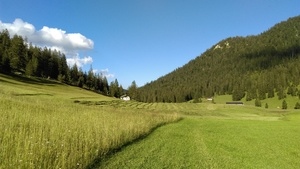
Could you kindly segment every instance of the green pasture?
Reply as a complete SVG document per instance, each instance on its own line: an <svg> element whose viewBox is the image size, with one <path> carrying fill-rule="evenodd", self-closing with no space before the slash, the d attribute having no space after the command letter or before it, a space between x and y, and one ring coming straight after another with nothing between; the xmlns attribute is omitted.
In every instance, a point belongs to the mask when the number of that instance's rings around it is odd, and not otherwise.
<svg viewBox="0 0 300 169"><path fill-rule="evenodd" d="M243 105L226 105L225 102L231 99L230 96L215 96L215 104L205 100L201 103L144 103L133 101L123 101L119 99L108 97L76 87L68 86L55 81L36 78L28 78L20 76L8 76L0 73L0 168L300 168L300 112L289 106L289 102L295 102L298 98L287 98L288 106L287 111L276 107L282 102L276 98L263 100L262 103L268 102L270 108L255 107L253 102L247 102Z"/></svg>
<svg viewBox="0 0 300 169"><path fill-rule="evenodd" d="M186 118L180 122L164 126L158 129L145 139L138 142L123 149L112 157L100 165L99 168L191 168L226 168L230 169L235 168L296 168L300 168L300 146L299 142L300 138L300 123L299 125L300 114L290 114L285 120L281 119L272 119L258 118L254 119L247 116L240 118L235 117L226 119L201 117Z"/></svg>
<svg viewBox="0 0 300 169"><path fill-rule="evenodd" d="M266 102L268 105L268 109L281 109L282 107L282 105L283 99L279 100L277 95L276 95L272 98L267 98L261 101L262 108L266 108L265 107ZM300 100L298 96L293 96L287 95L285 99L288 105L287 109L294 109L295 106L297 102L300 102ZM232 100L232 96L230 95L222 95L220 96L215 96L214 101L218 104L224 104L227 102ZM246 105L253 106L255 106L255 99L254 99L250 101L246 101L246 100L245 96L241 101Z"/></svg>
<svg viewBox="0 0 300 169"><path fill-rule="evenodd" d="M78 103L85 102L96 102L104 101L112 103L117 103L115 99L107 97L85 90L42 79L19 77L20 76L13 77L0 74L0 168L24 168L28 169L33 168L90 168L108 154L125 145L135 140L145 136L161 125L179 120L179 116L173 113L165 114L145 110L131 109L124 109L111 105L107 106L82 104Z"/></svg>

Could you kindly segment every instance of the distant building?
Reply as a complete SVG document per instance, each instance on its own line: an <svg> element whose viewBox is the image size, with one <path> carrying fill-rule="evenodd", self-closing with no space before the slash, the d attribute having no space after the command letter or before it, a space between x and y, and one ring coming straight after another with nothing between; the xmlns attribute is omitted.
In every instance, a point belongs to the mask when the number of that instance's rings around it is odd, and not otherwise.
<svg viewBox="0 0 300 169"><path fill-rule="evenodd" d="M226 104L230 104L239 105L243 105L243 102L239 101L229 101L231 102L226 102Z"/></svg>
<svg viewBox="0 0 300 169"><path fill-rule="evenodd" d="M130 100L130 97L126 95L122 95L120 98L121 100L128 101Z"/></svg>
<svg viewBox="0 0 300 169"><path fill-rule="evenodd" d="M214 99L212 98L207 98L207 101L212 101Z"/></svg>

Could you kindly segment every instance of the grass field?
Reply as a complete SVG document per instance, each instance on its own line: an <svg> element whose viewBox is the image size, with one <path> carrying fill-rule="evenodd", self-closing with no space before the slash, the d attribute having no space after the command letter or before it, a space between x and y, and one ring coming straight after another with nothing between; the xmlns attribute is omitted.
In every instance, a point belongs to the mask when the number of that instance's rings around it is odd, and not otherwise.
<svg viewBox="0 0 300 169"><path fill-rule="evenodd" d="M90 105L80 104L74 103L80 101L107 101L113 103L115 99L77 88L60 84L56 82L48 81L41 79L30 79L22 77L12 77L0 74L0 168L83 168L90 167L95 163L112 151L141 137L148 134L154 129L166 123L176 121L180 118L174 113L165 114L145 110L131 109L123 109L112 106Z"/></svg>
<svg viewBox="0 0 300 169"><path fill-rule="evenodd" d="M230 105L222 104L227 101L229 96L219 96L215 98L216 104L205 101L199 104L189 103L144 103L132 101L127 102L104 96L85 90L42 79L19 77L13 77L0 74L0 168L300 168L300 146L300 112L290 107L286 110L279 109L275 106L280 103L276 98L267 100L271 108L254 107L254 103L248 102L243 106ZM296 101L296 98L287 98L292 102Z"/></svg>
<svg viewBox="0 0 300 169"><path fill-rule="evenodd" d="M262 119L257 120L249 119L232 119L198 118L187 118L177 123L161 127L148 137L141 141L125 148L114 156L103 163L99 168L126 168L223 168L300 168L300 146L299 142L300 138L299 114L289 116L292 120L285 120L265 121Z"/></svg>
<svg viewBox="0 0 300 169"><path fill-rule="evenodd" d="M151 105L144 103L129 103L124 102L120 106L124 107L134 105L138 105L135 107L145 107L149 109L163 110L166 112L177 112L186 118L179 122L164 126L156 130L148 137L123 149L110 158L103 161L97 168L281 168L299 168L300 164L299 160L300 156L300 112L291 108L287 110L283 110L276 107L266 109L263 107L255 107L249 102L242 106L221 104L213 104L209 102L199 104L187 103L152 103ZM277 98L265 100L274 105L278 103ZM297 98L289 98L289 100L297 100ZM221 96L225 100L226 96Z"/></svg>
<svg viewBox="0 0 300 169"><path fill-rule="evenodd" d="M282 105L283 99L279 100L277 95L274 96L276 97L270 98L266 98L268 99L261 100L261 104L262 108L265 108L265 105L267 102L269 110L270 109L281 109L282 107ZM289 95L287 95L287 97L285 99L288 105L287 109L294 109L295 106L297 102L300 102L299 97L295 96L293 97ZM216 96L214 99L216 103L220 104L224 104L228 101L231 101L232 97L231 95L224 95L220 96ZM245 96L241 101L246 105L254 106L255 104L255 99L254 99L250 101L246 101L246 100Z"/></svg>

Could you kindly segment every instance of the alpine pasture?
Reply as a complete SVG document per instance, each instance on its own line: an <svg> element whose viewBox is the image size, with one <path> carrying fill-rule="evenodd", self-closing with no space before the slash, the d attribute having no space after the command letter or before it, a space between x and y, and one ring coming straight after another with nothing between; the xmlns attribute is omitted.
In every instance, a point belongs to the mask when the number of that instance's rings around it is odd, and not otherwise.
<svg viewBox="0 0 300 169"><path fill-rule="evenodd" d="M78 104L77 102L81 100L88 101L94 100L101 101L113 101L114 99L81 89L61 84L54 81L46 81L41 79L18 77L12 77L0 74L0 168L85 168L90 166L95 160L100 159L112 151L122 146L151 132L153 129L166 123L177 121L180 118L174 113L170 114L166 114L144 110L125 108L118 108L112 105L107 106Z"/></svg>
<svg viewBox="0 0 300 169"><path fill-rule="evenodd" d="M125 148L103 163L98 168L133 168L223 168L233 169L248 168L299 168L300 146L299 142L300 136L300 126L299 122L300 118L300 114L297 112L290 114L286 112L263 112L256 108L238 107L228 107L223 110L218 106L212 105L207 107L201 106L205 113L200 113L199 116L187 116L184 120L164 126L156 130L148 137L136 143Z"/></svg>
<svg viewBox="0 0 300 169"><path fill-rule="evenodd" d="M300 146L300 112L290 106L286 111L275 107L282 102L275 100L266 100L271 108L255 107L253 102L245 102L245 105L228 105L224 104L230 96L219 96L214 99L216 104L204 100L200 103L145 103L133 101L122 101L118 99L104 96L82 89L62 84L54 81L37 78L28 78L20 76L8 76L0 73L0 168L299 168ZM288 102L295 102L297 98L287 98Z"/></svg>

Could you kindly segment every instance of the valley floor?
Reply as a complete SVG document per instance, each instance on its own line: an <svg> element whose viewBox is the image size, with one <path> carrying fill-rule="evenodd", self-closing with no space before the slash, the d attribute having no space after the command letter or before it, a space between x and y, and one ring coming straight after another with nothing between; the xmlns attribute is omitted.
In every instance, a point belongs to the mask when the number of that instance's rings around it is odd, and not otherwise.
<svg viewBox="0 0 300 169"><path fill-rule="evenodd" d="M299 168L300 164L299 160L300 156L300 146L299 142L300 138L300 114L292 114L286 118L272 121L259 119L230 119L208 118L186 118L180 122L167 125L159 128L147 138L127 147L102 163L99 168L224 168Z"/></svg>
<svg viewBox="0 0 300 169"><path fill-rule="evenodd" d="M291 108L284 110L273 108L278 102L270 102L270 108L255 107L250 104L242 106L237 106L222 104L222 100L229 100L223 96L216 98L217 105L210 102L198 103L146 103L131 101L127 102L56 82L38 78L14 77L0 74L0 168L116 168L226 168L300 168L300 112Z"/></svg>

